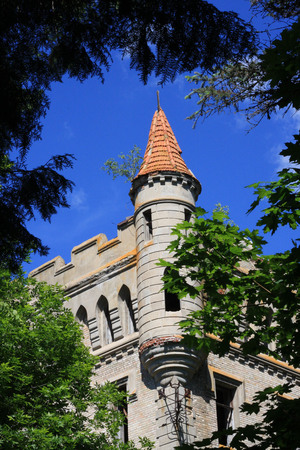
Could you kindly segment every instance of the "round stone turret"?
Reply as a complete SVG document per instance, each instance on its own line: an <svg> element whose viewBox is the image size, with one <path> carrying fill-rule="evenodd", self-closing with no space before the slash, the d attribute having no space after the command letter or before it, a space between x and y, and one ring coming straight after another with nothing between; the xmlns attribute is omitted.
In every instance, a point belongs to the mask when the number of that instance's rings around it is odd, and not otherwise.
<svg viewBox="0 0 300 450"><path fill-rule="evenodd" d="M201 185L184 163L177 141L162 109L155 112L151 126L148 143L142 165L138 175L133 181L130 195L135 207L135 221L138 259L137 263L138 307L140 342L140 354L142 363L159 385L166 385L175 375L183 385L193 375L203 359L199 354L184 347L181 343L181 337L178 322L183 319L192 311L199 309L201 301L188 298L179 300L175 295L167 293L164 289L162 278L165 268L157 265L160 258L171 261L172 257L167 248L172 239L171 231L180 221L189 220L195 207L195 203L201 190Z"/></svg>

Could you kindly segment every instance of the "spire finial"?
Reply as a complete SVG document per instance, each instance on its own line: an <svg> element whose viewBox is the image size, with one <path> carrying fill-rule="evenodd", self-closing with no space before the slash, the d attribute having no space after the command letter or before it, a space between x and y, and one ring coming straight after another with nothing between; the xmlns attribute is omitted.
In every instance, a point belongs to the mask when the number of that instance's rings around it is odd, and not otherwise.
<svg viewBox="0 0 300 450"><path fill-rule="evenodd" d="M157 89L157 107L158 113L160 110L160 101L159 96L159 92Z"/></svg>

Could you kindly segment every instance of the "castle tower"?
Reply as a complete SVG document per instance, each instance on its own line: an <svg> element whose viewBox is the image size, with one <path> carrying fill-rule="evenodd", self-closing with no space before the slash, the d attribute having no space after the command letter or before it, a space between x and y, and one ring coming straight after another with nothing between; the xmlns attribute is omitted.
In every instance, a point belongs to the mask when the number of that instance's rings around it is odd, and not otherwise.
<svg viewBox="0 0 300 450"><path fill-rule="evenodd" d="M187 298L179 300L176 295L165 292L162 278L165 268L156 265L160 258L171 260L171 256L167 249L172 239L171 231L178 223L189 219L195 207L195 203L201 191L201 185L183 161L180 148L163 110L158 107L152 119L148 142L142 165L138 174L133 181L130 195L135 208L134 216L137 242L137 286L139 337L139 351L142 364L155 381L160 393L161 411L169 407L176 413L176 403L173 397L180 395L185 396L189 381L203 360L198 353L184 347L181 343L180 330L177 323L184 318L192 311L200 308L199 300ZM170 434L159 439L161 448L170 449L179 443L190 441L176 435L172 441ZM165 426L166 417L158 411L158 419L161 419L161 425ZM174 435L175 423L170 423ZM181 429L180 434L186 433Z"/></svg>
<svg viewBox="0 0 300 450"><path fill-rule="evenodd" d="M162 279L164 268L156 265L159 259L172 260L172 256L166 249L173 238L170 231L178 222L189 219L201 189L200 184L183 161L180 148L163 111L158 107L153 118L144 160L139 173L132 183L131 196L135 209L135 215L119 223L117 236L109 241L103 232L73 247L70 262L66 262L59 256L45 263L30 273L36 280L63 286L68 300L66 304L81 325L84 333L84 342L98 359L95 368L93 383L115 382L120 390L129 392L125 423L119 433L122 440L133 439L137 444L139 436L145 436L155 443L155 450L172 450L180 444L193 442L210 436L216 430L253 424L257 421L242 411L240 406L245 402L251 402L257 391L284 383L293 384L292 397L299 398L299 372L283 362L262 354L245 357L236 342L231 346L228 354L220 357L211 352L207 355L199 354L184 347L180 336L181 332L176 323L187 316L189 312L201 308L201 300L180 299L165 292ZM223 436L219 446L230 445L230 437Z"/></svg>

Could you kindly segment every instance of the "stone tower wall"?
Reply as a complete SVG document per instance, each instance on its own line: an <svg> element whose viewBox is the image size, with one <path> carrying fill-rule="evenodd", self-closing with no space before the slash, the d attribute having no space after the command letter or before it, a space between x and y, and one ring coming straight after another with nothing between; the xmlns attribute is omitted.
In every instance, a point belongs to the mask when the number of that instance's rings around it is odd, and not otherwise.
<svg viewBox="0 0 300 450"><path fill-rule="evenodd" d="M164 336L171 336L181 333L176 323L186 317L188 313L198 308L200 304L198 300L185 299L181 300L181 309L177 311L165 311L165 296L162 279L165 268L157 265L160 258L170 260L171 256L167 248L173 238L171 234L173 228L185 219L185 210L193 211L195 207L196 188L192 177L166 174L161 174L157 176L149 177L137 191L135 199L135 219L137 250L137 287L140 340L141 345L147 341ZM152 236L147 236L145 217L146 212L151 210L152 228Z"/></svg>

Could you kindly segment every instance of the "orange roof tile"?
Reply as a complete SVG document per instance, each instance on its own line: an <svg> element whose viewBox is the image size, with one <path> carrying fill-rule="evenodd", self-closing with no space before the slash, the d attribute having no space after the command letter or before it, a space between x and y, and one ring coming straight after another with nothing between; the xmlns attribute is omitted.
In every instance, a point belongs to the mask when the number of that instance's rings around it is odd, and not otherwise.
<svg viewBox="0 0 300 450"><path fill-rule="evenodd" d="M181 156L182 151L179 146L169 123L162 109L160 109L154 113L150 129L148 141L143 161L139 172L136 177L136 178L143 175L165 171L170 171L180 173L184 173L194 177L195 178L191 171L187 167Z"/></svg>

